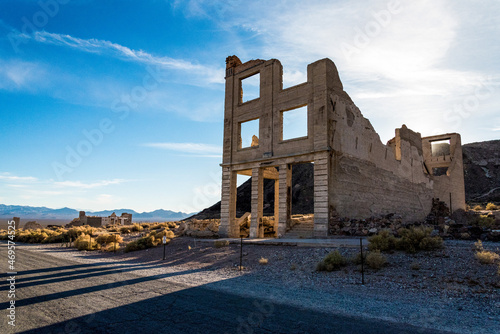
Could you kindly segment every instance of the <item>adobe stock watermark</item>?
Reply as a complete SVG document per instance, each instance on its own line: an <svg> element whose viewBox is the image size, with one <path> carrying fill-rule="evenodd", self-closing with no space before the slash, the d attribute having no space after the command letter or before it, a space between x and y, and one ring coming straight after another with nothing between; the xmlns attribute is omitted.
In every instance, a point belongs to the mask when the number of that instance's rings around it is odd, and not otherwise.
<svg viewBox="0 0 500 334"><path fill-rule="evenodd" d="M387 8L376 12L372 12L372 19L365 24L362 28L358 27L354 27L355 35L352 43L342 42L340 46L342 52L346 60L350 61L354 55L358 54L370 44L372 40L379 36L384 29L388 27L391 23L394 15L396 15L402 11L401 3L397 0L387 2Z"/></svg>
<svg viewBox="0 0 500 334"><path fill-rule="evenodd" d="M190 207L184 208L184 211L189 212L194 212L199 210L199 208L206 208L213 204L214 198L216 196L220 197L221 193L222 171L221 169L219 172L210 172L210 181L205 184L201 187L196 189L192 201L192 206Z"/></svg>
<svg viewBox="0 0 500 334"><path fill-rule="evenodd" d="M116 117L114 120L111 118L102 118L94 129L82 129L83 138L73 146L67 145L65 149L66 151L64 161L52 161L52 168L58 180L63 182L63 176L72 172L81 165L85 157L90 156L95 148L99 146L103 143L105 138L116 130L116 120L123 121L128 117L130 112L138 107L140 103L144 102L147 98L149 93L157 89L160 83L167 81L161 75L159 67L154 69L148 65L141 85L137 85L132 88L129 94L123 94L121 97L114 100L111 105L111 109Z"/></svg>
<svg viewBox="0 0 500 334"><path fill-rule="evenodd" d="M7 35L9 41L15 52L18 53L20 52L19 46L22 44L27 43L27 39L25 37L38 31L42 29L49 23L50 19L54 18L58 14L60 10L60 5L68 4L71 0L41 0L37 2L37 3L41 10L36 11L31 18L24 16L20 19L23 23L21 30L22 35L12 32Z"/></svg>
<svg viewBox="0 0 500 334"><path fill-rule="evenodd" d="M443 115L443 120L448 123L450 128L457 129L461 126L463 121L470 117L473 114L479 112L480 103L492 97L495 92L498 83L494 82L494 77L490 75L485 78L481 78L474 88L472 92L464 97L461 102L457 103L451 108L445 111ZM443 133L442 129L435 129L433 133Z"/></svg>
<svg viewBox="0 0 500 334"><path fill-rule="evenodd" d="M256 331L253 330L260 327L264 322L266 318L273 316L275 309L274 305L270 302L262 300L254 300L252 304L254 308L254 311L249 313L249 315L245 318L239 317L237 318L238 324L236 333L241 334L252 334Z"/></svg>

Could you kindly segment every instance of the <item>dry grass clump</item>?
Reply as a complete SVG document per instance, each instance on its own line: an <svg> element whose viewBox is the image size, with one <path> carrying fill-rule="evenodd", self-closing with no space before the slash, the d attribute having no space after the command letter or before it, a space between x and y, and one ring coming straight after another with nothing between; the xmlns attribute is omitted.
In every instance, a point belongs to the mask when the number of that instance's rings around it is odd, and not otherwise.
<svg viewBox="0 0 500 334"><path fill-rule="evenodd" d="M144 227L137 223L133 223L133 224L130 230L132 231L130 232L139 232L143 231Z"/></svg>
<svg viewBox="0 0 500 334"><path fill-rule="evenodd" d="M397 249L403 250L409 253L414 253L420 250L425 250L425 251L438 249L442 248L443 242L442 238L438 236L431 237L432 228L418 227L411 227L408 229L401 229L397 232L402 236L397 242Z"/></svg>
<svg viewBox="0 0 500 334"><path fill-rule="evenodd" d="M474 220L474 223L484 228L491 228L495 223L495 218L487 215L478 215L480 216L476 216Z"/></svg>
<svg viewBox="0 0 500 334"><path fill-rule="evenodd" d="M168 227L168 223L153 223L150 227L151 230L162 229L160 228Z"/></svg>
<svg viewBox="0 0 500 334"><path fill-rule="evenodd" d="M432 237L431 234L433 229L424 227L411 227L409 228L403 228L398 231L400 238L396 238L387 231L385 230L374 236L368 238L369 244L368 248L372 251L376 250L385 251L389 251L394 249L403 250L409 253L414 253L421 250L427 251L442 248L443 242L442 238L438 236Z"/></svg>
<svg viewBox="0 0 500 334"><path fill-rule="evenodd" d="M74 246L79 250L90 250L88 251L96 250L100 248L98 243L97 243L95 238L93 238L89 235L85 234L81 234L74 242Z"/></svg>
<svg viewBox="0 0 500 334"><path fill-rule="evenodd" d="M124 226L120 228L120 233L123 234L127 234L131 233L132 226Z"/></svg>
<svg viewBox="0 0 500 334"><path fill-rule="evenodd" d="M217 240L215 241L214 242L214 247L217 248L221 248L229 246L229 240Z"/></svg>
<svg viewBox="0 0 500 334"><path fill-rule="evenodd" d="M475 205L473 208L474 211L479 211L484 209L480 206L482 205Z"/></svg>
<svg viewBox="0 0 500 334"><path fill-rule="evenodd" d="M259 260L259 264L263 265L267 265L268 263L268 259L263 257L262 256Z"/></svg>
<svg viewBox="0 0 500 334"><path fill-rule="evenodd" d="M157 239L161 239L160 240L165 236L168 238L166 239L173 239L175 236L173 232L169 230L164 230L160 232L154 230L152 231L151 231L149 235L154 236L156 240Z"/></svg>
<svg viewBox="0 0 500 334"><path fill-rule="evenodd" d="M156 240L154 236L149 235L128 243L125 248L125 252L129 252L141 250L154 247L158 245L160 242L160 240Z"/></svg>
<svg viewBox="0 0 500 334"><path fill-rule="evenodd" d="M487 203L486 208L486 210L498 210L499 208L498 206L493 203L489 202L491 203Z"/></svg>
<svg viewBox="0 0 500 334"><path fill-rule="evenodd" d="M120 248L120 244L117 242L114 242L107 244L103 247L100 249L106 252L111 252L118 251Z"/></svg>
<svg viewBox="0 0 500 334"><path fill-rule="evenodd" d="M129 252L141 250L154 247L162 243L163 236L167 236L167 244L174 238L174 233L169 230L165 230L160 232L153 231L146 236L136 240L128 243L125 248L125 252Z"/></svg>
<svg viewBox="0 0 500 334"><path fill-rule="evenodd" d="M496 253L489 251L483 250L485 251L480 251L475 253L475 258L482 264L492 264L500 258L500 255Z"/></svg>
<svg viewBox="0 0 500 334"><path fill-rule="evenodd" d="M387 230L382 230L376 235L374 235L368 238L369 243L368 248L372 251L376 250L383 251L387 251L392 250L396 248L396 238ZM359 262L361 262L360 259Z"/></svg>
<svg viewBox="0 0 500 334"><path fill-rule="evenodd" d="M98 231L103 231L102 229L98 229L87 225L83 226L79 226L73 227L68 230L68 235L71 239L75 239L79 236L83 234L88 234L92 235L96 233Z"/></svg>
<svg viewBox="0 0 500 334"><path fill-rule="evenodd" d="M479 240L474 244L475 246L475 258L482 264L492 264L496 261L500 259L500 255L494 252L485 250L484 248L481 240Z"/></svg>
<svg viewBox="0 0 500 334"><path fill-rule="evenodd" d="M116 234L112 234L104 233L99 235L98 235L96 239L96 242L100 244L120 243L124 242L123 241L123 239L120 235Z"/></svg>
<svg viewBox="0 0 500 334"><path fill-rule="evenodd" d="M347 265L347 260L343 257L337 249L336 251L328 253L323 260L317 264L316 270L319 271L327 271L331 272L331 271L340 269L342 267Z"/></svg>
<svg viewBox="0 0 500 334"><path fill-rule="evenodd" d="M385 256L380 253L380 250L376 250L368 253L366 257L366 262L369 267L373 269L378 270L380 269L387 264L387 260Z"/></svg>

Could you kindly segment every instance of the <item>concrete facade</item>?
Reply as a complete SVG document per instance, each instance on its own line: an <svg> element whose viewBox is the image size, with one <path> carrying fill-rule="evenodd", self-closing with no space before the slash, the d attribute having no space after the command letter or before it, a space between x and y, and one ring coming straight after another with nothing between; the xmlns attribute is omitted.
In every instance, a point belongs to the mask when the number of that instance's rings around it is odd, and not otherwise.
<svg viewBox="0 0 500 334"><path fill-rule="evenodd" d="M79 226L88 225L94 227L98 227L105 226L109 224L114 225L132 225L132 214L126 213L122 213L121 216L117 216L114 212L108 217L87 216L84 210L79 212L79 217L74 219L70 224L72 226Z"/></svg>
<svg viewBox="0 0 500 334"><path fill-rule="evenodd" d="M278 60L253 60L243 63L235 56L226 59L226 83L222 177L221 222L219 233L223 236L239 237L239 229L236 214L236 183L238 174L252 176L252 182L250 237L263 237L262 225L263 209L263 179L272 179L275 183L275 237L283 236L290 229L291 213L291 183L294 163L314 163L314 236L321 237L327 236L329 220L339 216L359 219L391 213L399 214L407 221L423 220L430 211L433 198L451 194L453 210L465 207L460 137L457 133L421 139L420 133L412 131L403 125L388 144L384 145L368 120L362 114L344 90L334 63L328 59L322 59L307 66L307 82L285 89L282 83L282 66ZM284 131L290 125L284 121L286 113L303 107L307 107L307 114L301 122L306 123L306 133L296 138L284 138ZM260 81L258 97L246 102L243 80L258 74ZM444 139L451 141L447 155L432 156L432 143ZM243 133L247 122L258 120L258 133ZM446 175L434 176L432 171L442 171L438 167L448 168ZM251 145L243 146L244 136L251 136Z"/></svg>

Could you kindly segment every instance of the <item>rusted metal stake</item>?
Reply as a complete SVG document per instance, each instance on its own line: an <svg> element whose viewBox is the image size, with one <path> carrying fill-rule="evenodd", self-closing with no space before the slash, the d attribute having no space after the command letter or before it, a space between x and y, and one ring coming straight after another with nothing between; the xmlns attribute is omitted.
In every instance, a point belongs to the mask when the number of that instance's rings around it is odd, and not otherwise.
<svg viewBox="0 0 500 334"><path fill-rule="evenodd" d="M242 269L242 256L243 242L243 238L241 235L240 240L240 256L239 271L243 270Z"/></svg>
<svg viewBox="0 0 500 334"><path fill-rule="evenodd" d="M360 238L360 242L361 256L361 264L362 280L362 285L364 285L365 284L364 279L364 262L363 251L362 238Z"/></svg>

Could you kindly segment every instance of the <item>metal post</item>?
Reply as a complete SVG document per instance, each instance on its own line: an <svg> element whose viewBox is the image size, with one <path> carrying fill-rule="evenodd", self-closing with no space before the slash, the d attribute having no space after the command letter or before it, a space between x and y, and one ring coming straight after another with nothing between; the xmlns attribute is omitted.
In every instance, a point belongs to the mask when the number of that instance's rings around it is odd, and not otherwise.
<svg viewBox="0 0 500 334"><path fill-rule="evenodd" d="M453 213L452 202L452 194L450 191L449 195L450 211L450 217L452 213Z"/></svg>
<svg viewBox="0 0 500 334"><path fill-rule="evenodd" d="M241 235L240 240L240 258L239 271L243 270L242 269L242 256L243 242L243 238Z"/></svg>
<svg viewBox="0 0 500 334"><path fill-rule="evenodd" d="M89 233L89 240L88 249L90 252L91 246L91 236Z"/></svg>
<svg viewBox="0 0 500 334"><path fill-rule="evenodd" d="M114 238L114 253L116 253L116 248L117 238L115 233Z"/></svg>
<svg viewBox="0 0 500 334"><path fill-rule="evenodd" d="M361 264L362 280L362 285L364 285L365 284L364 279L364 262L363 251L362 238L360 238L360 242L361 256Z"/></svg>
<svg viewBox="0 0 500 334"><path fill-rule="evenodd" d="M163 260L167 259L166 258L165 251L166 248L166 244L164 242L163 246L164 244L163 255Z"/></svg>

